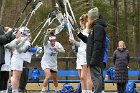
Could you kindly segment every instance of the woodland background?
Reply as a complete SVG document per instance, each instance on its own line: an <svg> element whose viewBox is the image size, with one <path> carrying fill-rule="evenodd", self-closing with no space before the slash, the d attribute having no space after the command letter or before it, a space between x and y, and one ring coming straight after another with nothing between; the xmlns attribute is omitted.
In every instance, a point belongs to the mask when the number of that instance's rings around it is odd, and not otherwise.
<svg viewBox="0 0 140 93"><path fill-rule="evenodd" d="M109 56L112 56L112 54L116 48L117 46L118 41L121 40L125 41L127 47L130 53L130 56L133 57L139 57L140 55L140 0L69 0L70 2L77 21L78 22L79 22L79 18L83 13L87 13L89 9L91 9L93 5L98 7L99 9L99 13L104 16L107 22L108 26L106 29L107 35L109 36L110 40L109 52ZM12 27L18 18L21 12L25 5L25 0L0 0L0 11L1 9L0 16L0 22L2 25ZM45 20L47 18L48 14L49 13L53 10L53 6L59 1L55 0L41 0L43 1L43 5L39 8L33 16L28 26L32 32L43 20ZM56 37L58 37L58 41L65 47L66 53L59 56L68 57L76 56L72 50L72 45L69 43L68 38L67 32L68 31L64 30ZM27 9L23 15L17 27L19 26L25 17L31 10L31 6L30 4L27 8ZM42 46L43 38L43 32L39 37L35 43L35 45L37 45ZM49 27L56 27L58 24L58 22L56 21ZM32 36L33 40L37 34L37 30ZM76 32L73 33L76 35Z"/></svg>

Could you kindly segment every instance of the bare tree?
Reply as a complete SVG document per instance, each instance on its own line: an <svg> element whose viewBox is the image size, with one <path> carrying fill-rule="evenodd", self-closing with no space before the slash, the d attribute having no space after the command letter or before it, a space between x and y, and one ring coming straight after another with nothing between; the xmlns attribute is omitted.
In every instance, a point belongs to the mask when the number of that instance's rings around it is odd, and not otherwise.
<svg viewBox="0 0 140 93"><path fill-rule="evenodd" d="M135 30L136 36L135 34L136 40L136 49L135 47L136 51L136 56L139 56L140 54L140 48L139 50L140 44L140 40L139 35L140 37L140 30L139 32L140 28L140 12L139 14L140 10L140 0L136 0L136 12L135 17L136 15L135 26Z"/></svg>
<svg viewBox="0 0 140 93"><path fill-rule="evenodd" d="M56 6L55 5L55 0L51 0L52 2L52 7Z"/></svg>
<svg viewBox="0 0 140 93"><path fill-rule="evenodd" d="M88 0L88 1L91 5L91 7L94 7L94 3L93 0Z"/></svg>
<svg viewBox="0 0 140 93"><path fill-rule="evenodd" d="M129 41L128 43L129 39L128 41L128 15L127 4L128 6L127 0L124 0L124 13L125 17L124 15L125 20L125 24L123 24L125 29L124 31L125 33L125 41L128 46Z"/></svg>
<svg viewBox="0 0 140 93"><path fill-rule="evenodd" d="M119 11L118 0L114 0L114 26L115 26L113 34L113 50L115 50L117 45L119 34Z"/></svg>
<svg viewBox="0 0 140 93"><path fill-rule="evenodd" d="M132 4L133 6L132 10L133 8L132 21L133 34L133 45L134 55L136 55L136 48L135 50L136 46L136 40L135 33L136 35L135 30L135 25L136 15L135 17L136 13L136 0L133 0Z"/></svg>
<svg viewBox="0 0 140 93"><path fill-rule="evenodd" d="M6 0L0 0L0 11L1 9L0 16L0 24L2 22L2 18L4 10Z"/></svg>

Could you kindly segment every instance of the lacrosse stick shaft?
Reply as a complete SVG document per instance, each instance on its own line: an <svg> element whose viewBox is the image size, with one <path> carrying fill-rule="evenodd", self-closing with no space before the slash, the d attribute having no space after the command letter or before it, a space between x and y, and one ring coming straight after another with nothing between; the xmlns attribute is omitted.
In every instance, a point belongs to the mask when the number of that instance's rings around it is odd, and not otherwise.
<svg viewBox="0 0 140 93"><path fill-rule="evenodd" d="M22 11L19 17L13 26L13 28L12 28L13 30L21 18L24 12L29 4L30 3L26 4L26 5Z"/></svg>
<svg viewBox="0 0 140 93"><path fill-rule="evenodd" d="M75 17L70 4L69 0L66 0L67 2L71 13L75 23L79 31L79 28Z"/></svg>
<svg viewBox="0 0 140 93"><path fill-rule="evenodd" d="M27 21L26 25L24 26L27 27L30 20L33 14L33 12L31 12L31 13L28 20Z"/></svg>
<svg viewBox="0 0 140 93"><path fill-rule="evenodd" d="M65 5L65 9L67 22L68 30L70 38L71 37L73 37L72 30L71 30L69 21L68 17L69 15L67 9L66 3L63 5Z"/></svg>
<svg viewBox="0 0 140 93"><path fill-rule="evenodd" d="M29 13L25 18L21 24L20 27L22 27L26 21L29 16L30 16L31 12L29 12Z"/></svg>
<svg viewBox="0 0 140 93"><path fill-rule="evenodd" d="M35 27L35 31L34 29L31 34L32 34L43 24L46 20L46 19L40 23L37 27L36 29Z"/></svg>
<svg viewBox="0 0 140 93"><path fill-rule="evenodd" d="M42 27L33 41L32 44L33 45L36 40L41 33L41 32L48 22L49 22L50 18L48 19L47 19L45 23Z"/></svg>
<svg viewBox="0 0 140 93"><path fill-rule="evenodd" d="M66 0L68 4L70 11L75 22L77 25L76 19L72 10L69 0Z"/></svg>
<svg viewBox="0 0 140 93"><path fill-rule="evenodd" d="M25 26L26 28L28 25L29 21L30 21L32 16L33 16L33 13L34 15L37 10L42 4L42 2L40 2L36 5L35 9L32 10L27 17L27 19L29 16L29 19L28 18L27 22ZM26 20L25 19L25 21L26 21Z"/></svg>
<svg viewBox="0 0 140 93"><path fill-rule="evenodd" d="M48 18L43 26L33 41L32 44L34 44L34 43L38 37L41 33L41 32L45 27L48 22L47 28L56 18L56 17L52 19L50 18L52 17Z"/></svg>

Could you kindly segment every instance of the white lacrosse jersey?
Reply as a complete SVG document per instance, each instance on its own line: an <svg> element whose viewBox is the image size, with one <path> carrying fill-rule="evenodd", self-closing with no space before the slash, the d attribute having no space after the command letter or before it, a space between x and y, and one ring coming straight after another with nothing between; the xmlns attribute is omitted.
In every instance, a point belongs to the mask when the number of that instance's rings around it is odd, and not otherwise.
<svg viewBox="0 0 140 93"><path fill-rule="evenodd" d="M48 43L48 44L44 46L44 54L41 61L41 65L43 70L47 68L49 68L53 70L57 71L57 58L58 52L65 52L64 48L62 46L59 42L55 42L55 46L53 47L51 45L49 40ZM59 50L57 51L53 50L53 48L56 48Z"/></svg>

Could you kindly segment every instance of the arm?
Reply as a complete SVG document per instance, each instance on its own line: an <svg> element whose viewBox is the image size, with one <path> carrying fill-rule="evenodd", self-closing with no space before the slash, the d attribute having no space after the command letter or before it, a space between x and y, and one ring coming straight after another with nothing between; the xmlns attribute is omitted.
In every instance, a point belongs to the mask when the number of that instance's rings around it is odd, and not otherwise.
<svg viewBox="0 0 140 93"><path fill-rule="evenodd" d="M46 34L44 38L43 46L44 44L44 46L48 44L48 37L50 37Z"/></svg>
<svg viewBox="0 0 140 93"><path fill-rule="evenodd" d="M16 38L17 37L13 34L12 34L9 40L6 41L8 44Z"/></svg>
<svg viewBox="0 0 140 93"><path fill-rule="evenodd" d="M26 45L25 45L17 49L17 51L20 53L25 52L32 46L28 44Z"/></svg>
<svg viewBox="0 0 140 93"><path fill-rule="evenodd" d="M5 45L5 48L10 49L10 50L16 47L16 41L14 40L9 43Z"/></svg>
<svg viewBox="0 0 140 93"><path fill-rule="evenodd" d="M128 64L130 59L129 51L127 49L128 54L127 58L128 60Z"/></svg>
<svg viewBox="0 0 140 93"><path fill-rule="evenodd" d="M74 45L78 47L80 47L80 42L79 42L75 40L73 41L73 45Z"/></svg>
<svg viewBox="0 0 140 93"><path fill-rule="evenodd" d="M18 41L16 38L15 40L14 40L6 45L5 47L9 49L17 48L17 49L23 46L25 42L25 40L23 40L19 42Z"/></svg>
<svg viewBox="0 0 140 93"><path fill-rule="evenodd" d="M116 50L113 54L112 60L113 58L113 63L115 66L116 54Z"/></svg>
<svg viewBox="0 0 140 93"><path fill-rule="evenodd" d="M103 62L104 50L105 44L105 40L106 36L104 30L104 28L102 26L98 25L94 26L93 30L94 28L92 35L92 37L94 37L92 40L93 44L92 51L92 57L90 61L90 62L92 65L94 61L94 63L100 62Z"/></svg>
<svg viewBox="0 0 140 93"><path fill-rule="evenodd" d="M57 48L57 51L60 52L65 53L65 51L62 45L61 46L60 42Z"/></svg>
<svg viewBox="0 0 140 93"><path fill-rule="evenodd" d="M12 31L7 32L6 34L2 35L0 35L0 44L6 45L5 44L9 43L9 41L12 35Z"/></svg>
<svg viewBox="0 0 140 93"><path fill-rule="evenodd" d="M71 43L75 46L80 47L80 42L77 41L73 38L75 37L69 37L69 39L70 43Z"/></svg>
<svg viewBox="0 0 140 93"><path fill-rule="evenodd" d="M87 43L87 41L88 37L84 35L80 32L77 36L85 43Z"/></svg>
<svg viewBox="0 0 140 93"><path fill-rule="evenodd" d="M26 40L21 40L20 43L19 42L16 46L16 48L19 48L23 46Z"/></svg>

